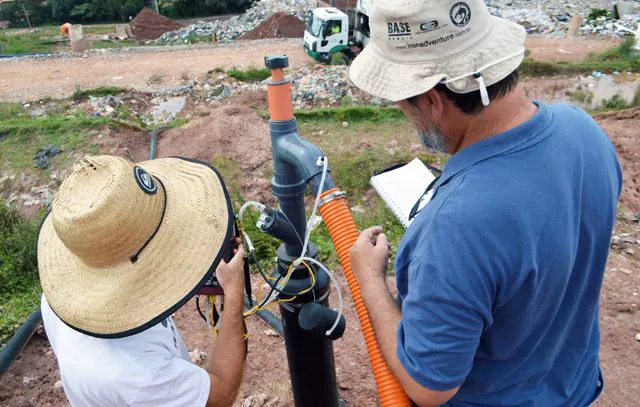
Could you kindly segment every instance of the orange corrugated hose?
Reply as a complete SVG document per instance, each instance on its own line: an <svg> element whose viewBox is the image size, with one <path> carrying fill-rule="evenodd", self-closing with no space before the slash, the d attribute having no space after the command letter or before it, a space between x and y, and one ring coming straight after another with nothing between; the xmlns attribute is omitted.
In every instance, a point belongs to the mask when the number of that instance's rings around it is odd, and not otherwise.
<svg viewBox="0 0 640 407"><path fill-rule="evenodd" d="M383 407L396 407L411 406L411 402L385 361L378 345L369 315L361 295L359 285L351 267L350 256L350 250L358 238L358 230L345 199L341 197L330 201L320 207L320 213L328 229L335 246L351 292L368 351L374 376L378 389L380 401ZM322 194L322 199L339 190L333 189Z"/></svg>

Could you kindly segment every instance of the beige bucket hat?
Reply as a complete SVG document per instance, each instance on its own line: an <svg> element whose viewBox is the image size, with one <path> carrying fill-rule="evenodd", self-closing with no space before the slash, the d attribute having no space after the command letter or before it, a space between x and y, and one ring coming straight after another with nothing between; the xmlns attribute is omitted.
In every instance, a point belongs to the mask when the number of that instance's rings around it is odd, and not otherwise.
<svg viewBox="0 0 640 407"><path fill-rule="evenodd" d="M400 101L426 92L440 83L446 83L447 87L456 93L468 93L479 89L483 95L483 102L488 105L486 87L498 82L517 69L524 57L524 42L526 34L524 28L514 23L490 15L483 0L446 1L436 0L373 0L370 21L371 42L353 62L350 69L350 78L357 87L370 94L393 101Z"/></svg>
<svg viewBox="0 0 640 407"><path fill-rule="evenodd" d="M73 171L63 182L50 212L41 225L37 244L40 279L44 294L53 311L68 325L78 331L95 337L110 338L129 336L154 326L173 313L191 298L217 266L231 242L233 219L231 203L223 180L214 168L203 162L179 158L166 158L134 164L122 158L111 156L87 157L75 164Z"/></svg>

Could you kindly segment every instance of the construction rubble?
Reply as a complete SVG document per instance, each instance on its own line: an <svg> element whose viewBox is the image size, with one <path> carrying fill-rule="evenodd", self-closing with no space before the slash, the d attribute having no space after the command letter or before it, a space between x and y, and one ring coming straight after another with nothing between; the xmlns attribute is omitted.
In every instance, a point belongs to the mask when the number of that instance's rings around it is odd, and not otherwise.
<svg viewBox="0 0 640 407"><path fill-rule="evenodd" d="M173 45L213 41L215 36L215 41L224 42L236 39L251 31L276 13L283 12L296 17L302 21L307 21L310 12L319 5L316 0L261 0L243 14L226 20L219 20L208 22L201 22L173 31L166 33L152 43L159 45Z"/></svg>

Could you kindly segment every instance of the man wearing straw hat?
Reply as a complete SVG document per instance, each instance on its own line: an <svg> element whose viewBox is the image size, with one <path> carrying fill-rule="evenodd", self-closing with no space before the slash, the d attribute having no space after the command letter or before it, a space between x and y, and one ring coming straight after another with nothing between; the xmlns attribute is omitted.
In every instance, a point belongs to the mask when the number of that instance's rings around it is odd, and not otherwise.
<svg viewBox="0 0 640 407"><path fill-rule="evenodd" d="M134 164L119 157L100 156L86 158L75 165L72 173L62 184L49 214L42 223L38 239L38 262L43 293L42 312L46 332L59 364L65 393L73 406L232 406L242 378L245 353L243 310L244 274L242 245L232 239L232 211L228 193L218 172L205 163L177 158L166 158ZM214 270L225 291L225 303L220 332L206 370L192 364L186 347L171 316L195 294ZM229 263L222 261L223 253L234 243L239 245Z"/></svg>
<svg viewBox="0 0 640 407"><path fill-rule="evenodd" d="M370 24L373 39L353 63L349 72L353 83L370 94L397 102L409 120L417 127L424 146L452 154L442 173L412 210L412 221L394 259L400 305L395 303L383 279L389 257L388 241L378 226L364 231L352 251L352 267L357 276L384 358L409 396L420 406L586 406L593 402L604 388L599 366L599 336L598 303L622 181L616 154L607 136L585 112L568 104L547 105L529 100L518 83L517 70L524 56L524 28L491 15L481 0L374 0Z"/></svg>

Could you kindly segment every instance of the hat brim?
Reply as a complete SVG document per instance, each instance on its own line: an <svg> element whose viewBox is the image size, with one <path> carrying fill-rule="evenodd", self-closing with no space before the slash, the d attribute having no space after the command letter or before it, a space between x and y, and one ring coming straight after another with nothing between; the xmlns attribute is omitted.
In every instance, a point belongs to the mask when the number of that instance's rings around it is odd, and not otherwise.
<svg viewBox="0 0 640 407"><path fill-rule="evenodd" d="M448 59L438 60L421 63L404 63L388 59L377 49L375 43L371 42L355 59L350 68L350 80L360 89L372 95L395 102L425 93L430 90L443 80L455 78L472 72L494 61L513 55L515 56L482 71L487 86L497 82L517 69L524 57L524 42L526 35L524 28L514 23L494 16L490 16L491 31L473 48ZM451 90L461 93L467 93L480 88L471 76L447 85Z"/></svg>
<svg viewBox="0 0 640 407"><path fill-rule="evenodd" d="M166 209L164 218L156 234L146 247L135 263L128 261L104 268L90 267L70 252L56 234L51 216L47 216L41 226L38 239L38 261L41 283L45 296L53 311L71 328L94 337L107 338L126 337L143 331L157 324L175 312L195 294L218 265L231 241L233 229L233 212L230 198L224 182L216 169L204 162L180 158L163 158L137 164L161 180L166 192Z"/></svg>

